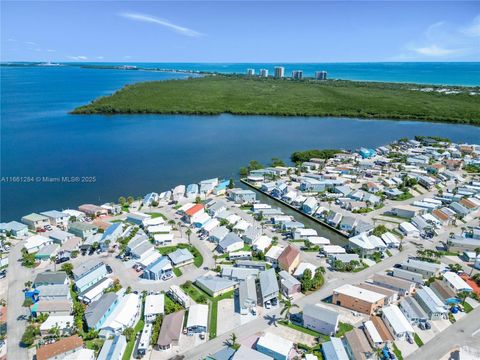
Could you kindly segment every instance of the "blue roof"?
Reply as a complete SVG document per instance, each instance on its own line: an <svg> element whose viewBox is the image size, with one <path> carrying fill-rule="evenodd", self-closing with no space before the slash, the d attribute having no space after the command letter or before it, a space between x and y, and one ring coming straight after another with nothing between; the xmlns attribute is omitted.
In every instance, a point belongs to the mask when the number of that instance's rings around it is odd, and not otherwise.
<svg viewBox="0 0 480 360"><path fill-rule="evenodd" d="M147 267L148 270L152 272L157 272L163 270L163 268L164 268L169 265L171 266L171 263L167 256L163 256L161 257L152 263Z"/></svg>
<svg viewBox="0 0 480 360"><path fill-rule="evenodd" d="M121 226L122 226L122 223L115 223L111 225L105 230L105 231L102 237L102 239L104 239L111 235Z"/></svg>

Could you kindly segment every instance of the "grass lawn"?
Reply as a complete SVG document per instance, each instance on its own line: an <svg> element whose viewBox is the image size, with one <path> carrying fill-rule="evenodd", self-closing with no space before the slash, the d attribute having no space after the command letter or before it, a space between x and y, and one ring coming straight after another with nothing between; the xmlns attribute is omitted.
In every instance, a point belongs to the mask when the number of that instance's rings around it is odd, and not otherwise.
<svg viewBox="0 0 480 360"><path fill-rule="evenodd" d="M182 274L182 272L180 268L174 267L173 268L173 274L174 272L175 276L180 277Z"/></svg>
<svg viewBox="0 0 480 360"><path fill-rule="evenodd" d="M472 311L473 309L473 307L467 302L465 302L462 304L465 312L468 313Z"/></svg>
<svg viewBox="0 0 480 360"><path fill-rule="evenodd" d="M341 337L346 333L352 330L353 330L354 327L351 325L346 323L340 322L339 325L338 330L336 334L336 337Z"/></svg>
<svg viewBox="0 0 480 360"><path fill-rule="evenodd" d="M123 355L122 360L130 360L134 348L136 337L136 335L143 330L144 325L144 321L142 318L137 324L134 329L135 330L135 334L129 342L128 342Z"/></svg>
<svg viewBox="0 0 480 360"><path fill-rule="evenodd" d="M418 346L420 347L424 345L423 341L421 339L416 332L415 334L414 332L414 340L417 345Z"/></svg>
<svg viewBox="0 0 480 360"><path fill-rule="evenodd" d="M151 216L151 218L156 218L161 217L165 220L168 220L166 216L160 213L156 212L151 212L149 213L145 213Z"/></svg>
<svg viewBox="0 0 480 360"><path fill-rule="evenodd" d="M94 350L97 355L98 353L102 347L105 340L98 338L94 339L85 341L85 345L87 349Z"/></svg>
<svg viewBox="0 0 480 360"><path fill-rule="evenodd" d="M279 324L293 329L304 333L312 336L321 338L327 341L329 340L329 336L322 334L310 329L305 328L301 326L294 324L290 322L290 323L285 320L281 320L280 319Z"/></svg>
<svg viewBox="0 0 480 360"><path fill-rule="evenodd" d="M195 302L203 304L206 304L208 299L210 298L208 294L207 294L192 283L191 285L186 283L185 283L180 286L183 290L184 290L186 294L192 298Z"/></svg>
<svg viewBox="0 0 480 360"><path fill-rule="evenodd" d="M398 348L395 343L392 343L393 351L398 360L403 360L403 357L401 352Z"/></svg>
<svg viewBox="0 0 480 360"><path fill-rule="evenodd" d="M300 81L293 81L289 79L255 78L236 75L218 75L178 80L156 81L128 85L110 96L101 97L89 104L72 110L76 114L110 114L141 113L213 115L224 113L243 115L312 116L321 116L436 121L476 124L480 124L480 97L468 95L470 90L460 87L446 87L460 89L462 93L449 95L418 90L428 86L394 83L368 82L335 80L317 81L307 79Z"/></svg>

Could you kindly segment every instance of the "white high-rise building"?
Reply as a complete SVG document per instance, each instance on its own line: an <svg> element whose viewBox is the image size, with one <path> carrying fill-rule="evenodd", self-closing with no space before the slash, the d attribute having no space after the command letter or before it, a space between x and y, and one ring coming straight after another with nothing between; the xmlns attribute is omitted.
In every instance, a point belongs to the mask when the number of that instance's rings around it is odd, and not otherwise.
<svg viewBox="0 0 480 360"><path fill-rule="evenodd" d="M284 77L284 73L285 71L284 67L283 67L278 66L274 68L274 74L275 78L282 78Z"/></svg>
<svg viewBox="0 0 480 360"><path fill-rule="evenodd" d="M247 70L247 75L250 76L254 76L255 74L255 69L250 68L248 69Z"/></svg>
<svg viewBox="0 0 480 360"><path fill-rule="evenodd" d="M301 80L303 77L303 70L295 70L293 71L292 72L292 78L297 80Z"/></svg>
<svg viewBox="0 0 480 360"><path fill-rule="evenodd" d="M325 71L316 71L315 74L315 79L318 80L326 80L327 78L327 72Z"/></svg>
<svg viewBox="0 0 480 360"><path fill-rule="evenodd" d="M268 69L260 69L260 76L263 77L268 77Z"/></svg>

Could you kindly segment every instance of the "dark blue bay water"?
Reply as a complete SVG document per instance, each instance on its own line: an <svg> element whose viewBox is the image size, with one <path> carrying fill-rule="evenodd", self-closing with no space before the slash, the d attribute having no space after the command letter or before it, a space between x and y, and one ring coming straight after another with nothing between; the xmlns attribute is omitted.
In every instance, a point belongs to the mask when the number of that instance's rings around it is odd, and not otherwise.
<svg viewBox="0 0 480 360"><path fill-rule="evenodd" d="M428 123L321 118L238 117L229 115L213 116L84 116L69 115L68 111L99 96L109 94L125 84L148 80L156 80L183 76L178 74L131 71L84 69L77 67L2 67L1 72L1 177L24 176L38 177L93 176L97 178L95 183L47 183L43 182L21 183L5 182L1 184L1 221L17 219L29 212L78 206L86 202L101 203L118 199L122 195L142 195L150 191L161 191L181 183L186 184L214 176L235 177L239 168L253 158L267 163L271 157L280 157L287 160L292 151L313 148L356 148L360 146L377 146L404 136L425 135L439 135L449 137L455 141L476 142L480 141L480 127Z"/></svg>

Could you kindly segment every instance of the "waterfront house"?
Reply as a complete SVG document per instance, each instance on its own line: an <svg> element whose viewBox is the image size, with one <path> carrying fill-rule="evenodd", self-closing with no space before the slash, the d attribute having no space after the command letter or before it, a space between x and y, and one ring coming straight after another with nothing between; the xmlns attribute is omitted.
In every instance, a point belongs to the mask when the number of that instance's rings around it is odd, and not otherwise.
<svg viewBox="0 0 480 360"><path fill-rule="evenodd" d="M183 310L166 315L162 322L161 327L156 346L157 349L162 350L166 350L170 349L174 346L178 346L182 331L183 327L185 311Z"/></svg>
<svg viewBox="0 0 480 360"><path fill-rule="evenodd" d="M204 333L207 331L208 319L209 310L208 305L204 304L193 304L189 309L186 327L189 335L196 333Z"/></svg>
<svg viewBox="0 0 480 360"><path fill-rule="evenodd" d="M414 330L410 323L405 316L401 311L396 305L391 305L382 308L382 319L389 330L394 337L398 340L404 339L408 336L413 336Z"/></svg>
<svg viewBox="0 0 480 360"><path fill-rule="evenodd" d="M283 251L278 258L278 264L279 268L286 271L290 273L292 273L294 270L298 265L300 261L300 252L298 248L290 244Z"/></svg>
<svg viewBox="0 0 480 360"><path fill-rule="evenodd" d="M313 229L297 228L292 231L292 236L294 240L306 240L310 237L314 237L318 235L317 231Z"/></svg>
<svg viewBox="0 0 480 360"><path fill-rule="evenodd" d="M330 211L326 219L327 224L328 224L334 227L338 227L343 217L344 216L340 213L334 211Z"/></svg>
<svg viewBox="0 0 480 360"><path fill-rule="evenodd" d="M9 232L11 236L18 238L28 235L28 226L24 224L20 223L16 221L10 221L12 222L4 223L0 223L0 233L5 233Z"/></svg>
<svg viewBox="0 0 480 360"><path fill-rule="evenodd" d="M67 214L59 211L53 210L49 211L48 211L40 213L42 215L47 217L48 218L51 225L54 226L58 227L62 229L66 229L68 226L70 216Z"/></svg>
<svg viewBox="0 0 480 360"><path fill-rule="evenodd" d="M32 213L30 214L22 217L21 220L23 223L27 225L30 230L44 229L46 225L50 225L50 222L48 217L36 213Z"/></svg>
<svg viewBox="0 0 480 360"><path fill-rule="evenodd" d="M130 223L135 225L142 226L144 221L151 218L151 215L146 214L138 212L127 213L126 221Z"/></svg>
<svg viewBox="0 0 480 360"><path fill-rule="evenodd" d="M260 286L261 294L262 304L265 304L266 302L278 297L279 288L277 279L276 274L274 269L270 269L265 271L261 271L259 275Z"/></svg>
<svg viewBox="0 0 480 360"><path fill-rule="evenodd" d="M240 314L244 315L248 314L251 310L256 308L257 302L257 294L255 276L249 276L245 278L245 280L240 282L239 287L238 293L240 309Z"/></svg>
<svg viewBox="0 0 480 360"><path fill-rule="evenodd" d="M107 292L101 296L98 300L91 303L86 309L84 315L85 320L86 324L89 329L99 330L102 326L107 318L113 311L118 304L118 294L111 292Z"/></svg>
<svg viewBox="0 0 480 360"><path fill-rule="evenodd" d="M256 344L256 350L259 352L272 357L275 360L288 360L290 352L293 348L293 342L277 335L268 332L261 336L260 336Z"/></svg>
<svg viewBox="0 0 480 360"><path fill-rule="evenodd" d="M303 312L303 326L308 329L312 330L325 335L334 335L338 330L340 314L337 312L327 309L323 307L319 304L309 304L304 307Z"/></svg>
<svg viewBox="0 0 480 360"><path fill-rule="evenodd" d="M162 256L147 266L144 270L142 277L146 279L153 280L163 280L168 279L172 277L173 269L172 265L170 261L167 256Z"/></svg>
<svg viewBox="0 0 480 360"><path fill-rule="evenodd" d="M324 342L321 349L324 360L350 360L341 339L336 337L330 337L330 341Z"/></svg>
<svg viewBox="0 0 480 360"><path fill-rule="evenodd" d="M318 203L316 199L313 197L308 197L302 205L301 210L305 213L309 215L311 215L315 212L318 207Z"/></svg>
<svg viewBox="0 0 480 360"><path fill-rule="evenodd" d="M238 204L251 204L255 203L256 199L256 195L255 191L236 188L235 189L231 189L227 191L228 197L233 201Z"/></svg>
<svg viewBox="0 0 480 360"><path fill-rule="evenodd" d="M341 221L340 224L340 230L344 231L348 233L352 232L356 226L358 221L355 217L351 216L344 216Z"/></svg>
<svg viewBox="0 0 480 360"><path fill-rule="evenodd" d="M95 235L98 231L98 227L88 223L82 222L72 222L74 223L70 223L68 231L73 234L83 239L84 240L91 236Z"/></svg>
<svg viewBox="0 0 480 360"><path fill-rule="evenodd" d="M326 182L324 181L313 178L308 177L304 177L301 179L300 186L300 190L304 192L321 192L325 191L326 187Z"/></svg>
<svg viewBox="0 0 480 360"><path fill-rule="evenodd" d="M105 209L99 206L92 204L83 204L78 207L78 210L93 218L95 217L104 216L108 215L108 210Z"/></svg>
<svg viewBox="0 0 480 360"><path fill-rule="evenodd" d="M373 314L379 308L383 307L385 300L385 295L361 288L349 284L345 284L333 290L332 304L340 306L369 315Z"/></svg>
<svg viewBox="0 0 480 360"><path fill-rule="evenodd" d="M118 335L113 337L113 339L108 339L104 342L100 352L98 356L97 360L118 360L122 359L126 349L127 345L127 341L125 335Z"/></svg>
<svg viewBox="0 0 480 360"><path fill-rule="evenodd" d="M230 291L234 290L238 284L238 282L233 280L228 280L230 279L217 276L210 275L206 275L198 278L195 282L195 284L209 295L213 297L219 296Z"/></svg>
<svg viewBox="0 0 480 360"><path fill-rule="evenodd" d="M284 296L290 297L301 292L301 285L300 281L296 279L296 278L286 271L284 270L283 270L279 272L280 282L280 287L281 291Z"/></svg>

